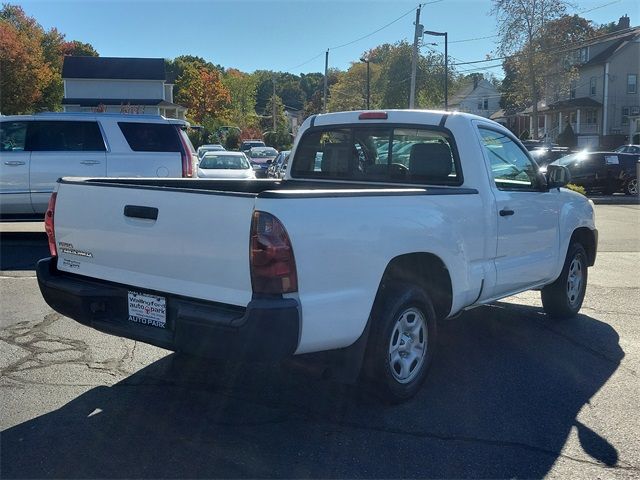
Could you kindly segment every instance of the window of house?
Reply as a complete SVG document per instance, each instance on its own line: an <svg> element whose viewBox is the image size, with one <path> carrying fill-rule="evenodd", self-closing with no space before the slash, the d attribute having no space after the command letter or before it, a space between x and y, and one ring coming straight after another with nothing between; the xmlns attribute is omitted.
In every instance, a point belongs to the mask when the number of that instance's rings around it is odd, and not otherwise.
<svg viewBox="0 0 640 480"><path fill-rule="evenodd" d="M589 51L588 47L582 47L580 50L579 54L580 62L582 63L586 63L589 59Z"/></svg>
<svg viewBox="0 0 640 480"><path fill-rule="evenodd" d="M597 77L591 77L590 82L590 94L591 96L595 96L596 95L597 87Z"/></svg>
<svg viewBox="0 0 640 480"><path fill-rule="evenodd" d="M489 106L488 108L488 98L484 98L483 101L483 108L484 110L488 110Z"/></svg>
<svg viewBox="0 0 640 480"><path fill-rule="evenodd" d="M455 145L447 133L443 131L420 128L406 128L398 126L365 126L367 127L325 128L316 128L304 134L297 147L291 170L292 177L353 181L412 184L459 185L463 182Z"/></svg>
<svg viewBox="0 0 640 480"><path fill-rule="evenodd" d="M26 149L32 151L105 151L106 149L104 140L97 122L85 121L34 121L29 124Z"/></svg>
<svg viewBox="0 0 640 480"><path fill-rule="evenodd" d="M159 152L181 152L180 139L175 127L169 124L128 122L117 122L130 147L134 151Z"/></svg>
<svg viewBox="0 0 640 480"><path fill-rule="evenodd" d="M637 74L629 74L627 78L627 93L632 94L638 93L637 92Z"/></svg>
<svg viewBox="0 0 640 480"><path fill-rule="evenodd" d="M576 98L576 83L575 81L571 81L570 86L570 98L572 99Z"/></svg>
<svg viewBox="0 0 640 480"><path fill-rule="evenodd" d="M622 125L628 125L629 123L629 114L630 112L628 107L623 107L621 111L622 111L622 117L621 121Z"/></svg>
<svg viewBox="0 0 640 480"><path fill-rule="evenodd" d="M585 123L590 125L594 125L597 124L597 112L598 111L590 109L592 110L586 110L585 115Z"/></svg>

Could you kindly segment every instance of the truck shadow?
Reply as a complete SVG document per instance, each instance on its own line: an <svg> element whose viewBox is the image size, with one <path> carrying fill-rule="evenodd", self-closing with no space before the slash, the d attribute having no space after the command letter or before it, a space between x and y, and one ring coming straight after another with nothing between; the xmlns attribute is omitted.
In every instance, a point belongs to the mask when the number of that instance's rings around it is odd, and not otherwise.
<svg viewBox="0 0 640 480"><path fill-rule="evenodd" d="M37 261L50 255L46 234L38 232L2 232L0 235L0 271L23 270L34 270Z"/></svg>
<svg viewBox="0 0 640 480"><path fill-rule="evenodd" d="M610 467L619 462L616 448L576 418L579 411L616 371L624 355L613 327L585 315L562 322L550 321L536 308L501 303L478 309L441 324L437 357L425 387L413 401L393 407L383 405L362 389L335 384L274 365L248 365L222 369L207 363L187 368L171 354L114 385L94 388L57 410L3 431L1 465L4 478L187 477L358 477L483 478L544 477L561 454L570 431L575 426L583 451L576 454L579 461Z"/></svg>

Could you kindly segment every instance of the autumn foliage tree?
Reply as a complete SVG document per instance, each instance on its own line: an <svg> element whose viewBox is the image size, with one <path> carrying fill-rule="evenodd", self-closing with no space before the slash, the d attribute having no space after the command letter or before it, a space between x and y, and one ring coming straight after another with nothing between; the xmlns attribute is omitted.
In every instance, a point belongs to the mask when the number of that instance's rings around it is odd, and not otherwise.
<svg viewBox="0 0 640 480"><path fill-rule="evenodd" d="M229 90L223 85L219 71L211 68L193 63L186 66L182 74L178 78L175 85L180 88L176 99L178 103L186 106L189 110L189 115L195 122L201 122L208 117L216 117L222 115L225 109L229 104L231 100Z"/></svg>
<svg viewBox="0 0 640 480"><path fill-rule="evenodd" d="M65 35L54 28L46 31L31 17L27 16L20 6L5 4L0 11L0 110L5 114L19 114L42 110L54 110L59 109L63 95L63 86L61 72L64 55L98 55L92 46L82 42L65 40Z"/></svg>

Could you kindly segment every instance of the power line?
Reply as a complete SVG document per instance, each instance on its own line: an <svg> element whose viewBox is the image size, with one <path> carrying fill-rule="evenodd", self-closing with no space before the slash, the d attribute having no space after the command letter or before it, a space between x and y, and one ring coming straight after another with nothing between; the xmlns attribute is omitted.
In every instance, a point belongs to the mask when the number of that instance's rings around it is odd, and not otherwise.
<svg viewBox="0 0 640 480"><path fill-rule="evenodd" d="M498 37L497 33L496 35L485 36L481 37L472 38L457 40L448 42L449 44L456 43L460 43L473 41L486 39Z"/></svg>
<svg viewBox="0 0 640 480"><path fill-rule="evenodd" d="M415 7L412 7L410 10L403 14L401 16L368 34L356 39L346 43L334 47L330 47L329 50L334 50L348 46L367 38L384 29L395 23L406 16L415 11ZM435 3L434 1L430 3ZM442 1L444 0L437 0Z"/></svg>

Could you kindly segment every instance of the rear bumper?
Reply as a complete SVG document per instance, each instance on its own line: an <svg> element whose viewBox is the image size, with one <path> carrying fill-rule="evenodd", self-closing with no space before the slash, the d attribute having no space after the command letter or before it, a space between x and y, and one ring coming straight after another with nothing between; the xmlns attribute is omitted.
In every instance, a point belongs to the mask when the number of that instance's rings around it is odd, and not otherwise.
<svg viewBox="0 0 640 480"><path fill-rule="evenodd" d="M298 346L300 324L299 307L295 299L253 299L246 308L197 300L159 292L147 292L166 297L167 317L166 328L160 328L128 321L128 291L145 291L143 289L75 275L57 270L57 258L46 258L38 262L36 271L40 290L45 300L54 310L83 324L107 333L140 341L164 348L204 357L228 360L275 360L291 356Z"/></svg>

